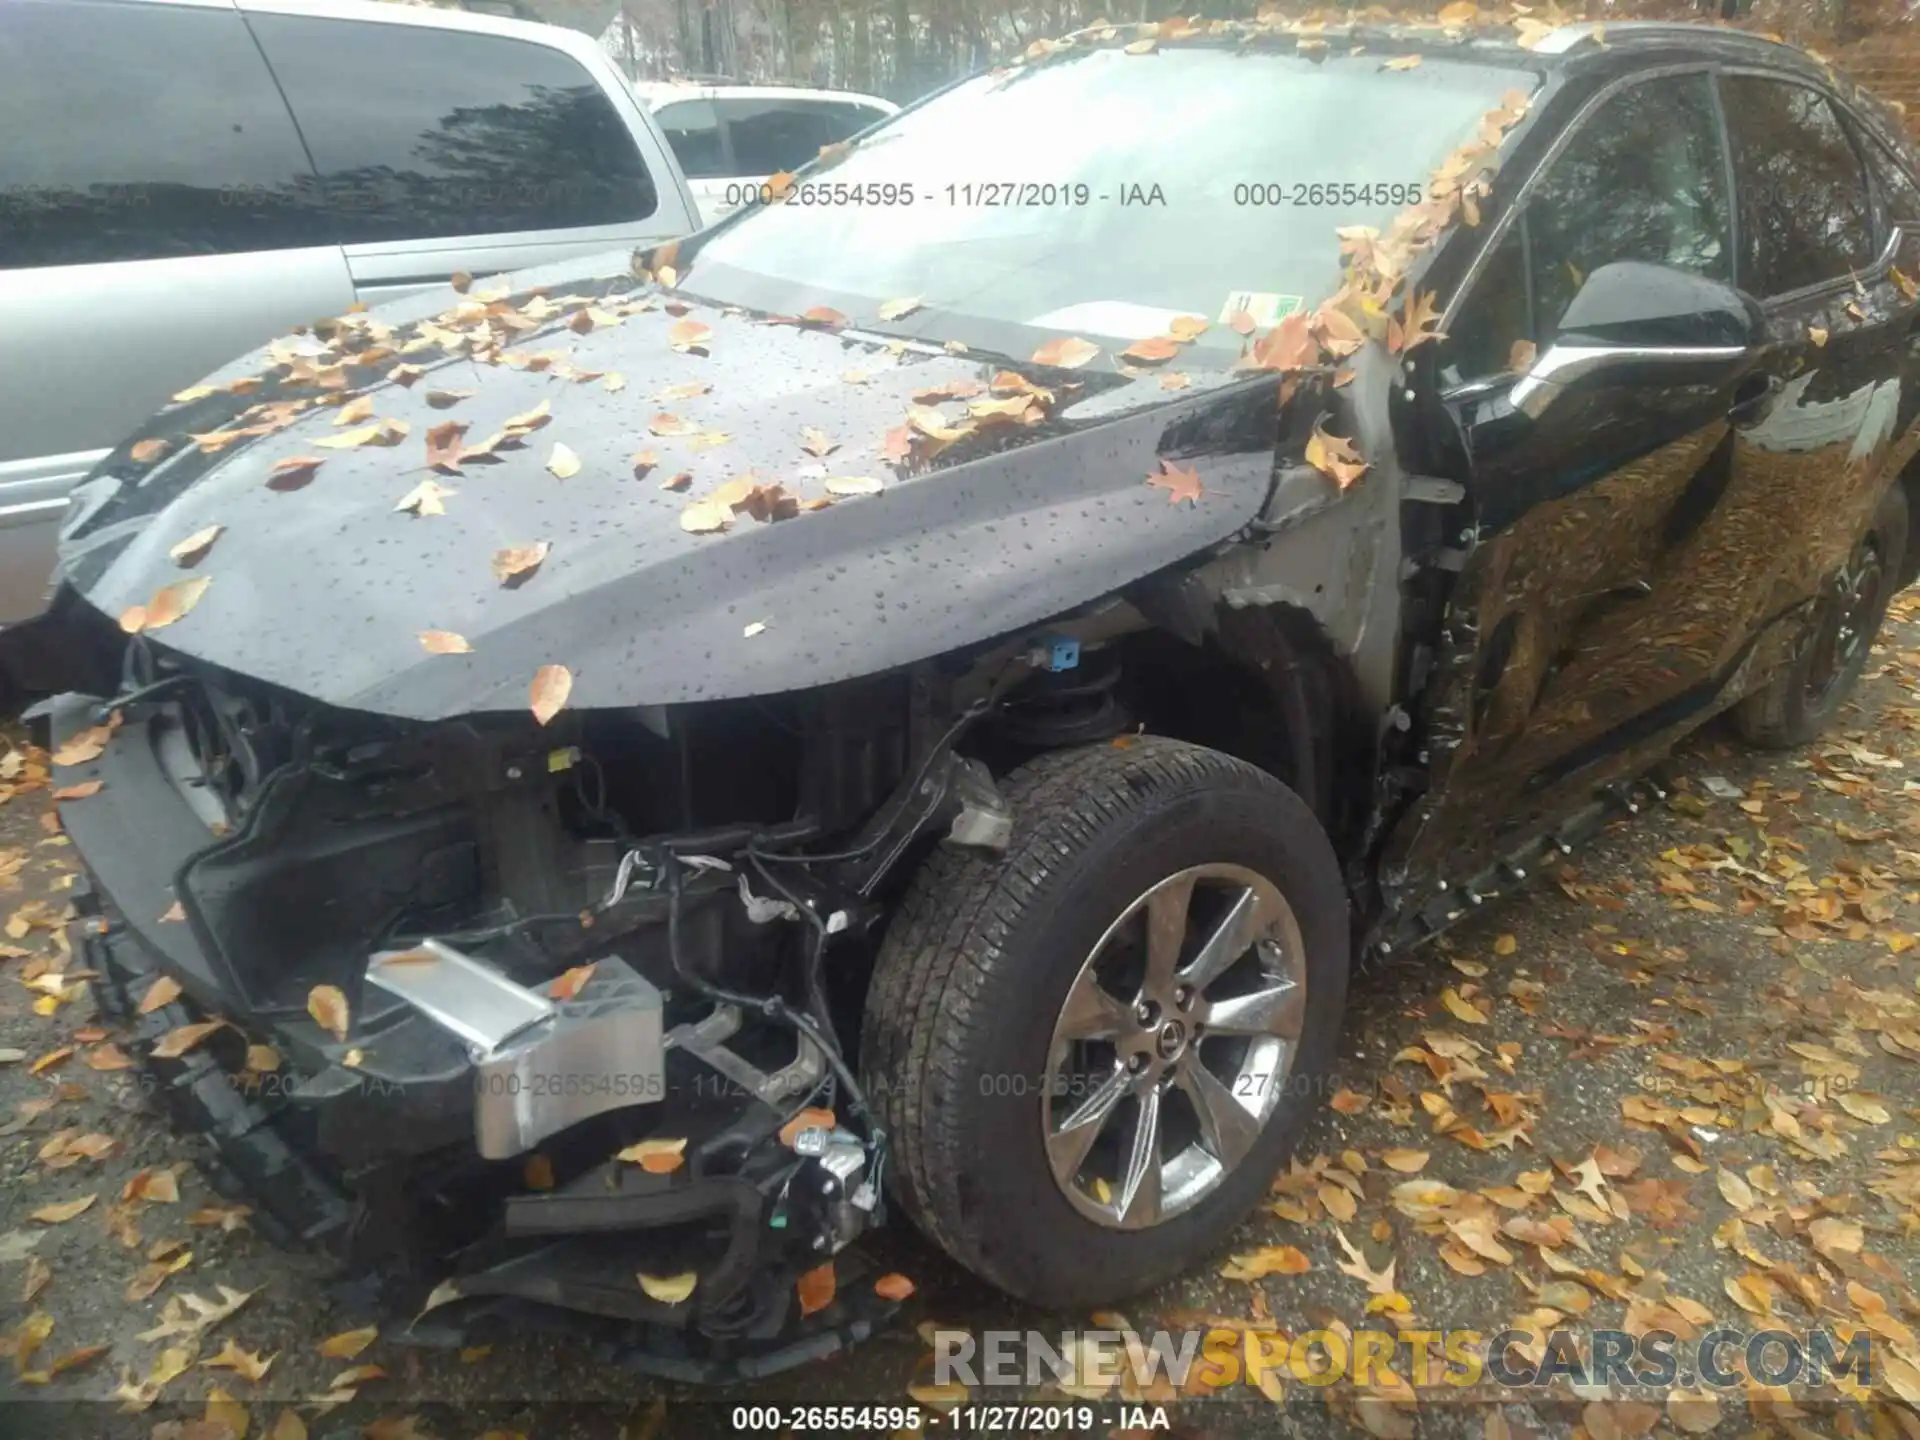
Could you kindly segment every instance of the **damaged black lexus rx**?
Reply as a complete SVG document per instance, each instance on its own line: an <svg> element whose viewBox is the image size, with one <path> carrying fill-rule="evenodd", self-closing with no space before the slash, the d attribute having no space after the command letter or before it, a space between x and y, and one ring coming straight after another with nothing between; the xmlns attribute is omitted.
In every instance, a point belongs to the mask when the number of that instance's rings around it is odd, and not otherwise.
<svg viewBox="0 0 1920 1440"><path fill-rule="evenodd" d="M45 614L0 636L11 696L47 700L69 834L85 862L75 934L100 996L224 1191L251 1199L261 1225L382 1278L415 1337L441 1340L539 1316L606 1329L644 1366L696 1378L765 1372L865 1334L897 1296L845 1248L894 1205L976 1273L1035 1302L1080 1307L1134 1293L1201 1259L1261 1196L1329 1071L1352 958L1402 949L1524 878L1611 812L1677 737L1722 711L1756 744L1802 743L1845 704L1892 593L1907 581L1920 207L1908 150L1877 107L1786 46L1701 29L1608 25L1527 36L1171 22L1086 33L946 90L769 189L766 203L662 252L468 287L311 325L184 392L81 486L63 528L60 582Z"/></svg>

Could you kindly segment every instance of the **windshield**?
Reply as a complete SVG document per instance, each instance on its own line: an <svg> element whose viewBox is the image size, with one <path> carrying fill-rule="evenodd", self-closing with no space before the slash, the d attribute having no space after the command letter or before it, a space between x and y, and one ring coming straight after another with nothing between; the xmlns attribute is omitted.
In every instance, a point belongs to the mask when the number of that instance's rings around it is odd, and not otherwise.
<svg viewBox="0 0 1920 1440"><path fill-rule="evenodd" d="M1224 324L1238 310L1264 325L1330 295L1339 285L1338 225L1381 226L1422 197L1428 175L1511 90L1531 94L1538 77L1503 64L1430 57L1408 68L1384 70L1392 50L1320 59L1184 45L1136 56L1115 47L1083 51L1000 76L976 76L890 122L849 155L703 243L682 285L696 296L784 314L826 304L868 328L1022 355L1049 332L1128 340L1164 333L1172 317L1198 314L1216 325L1200 343L1232 355L1240 341ZM921 306L900 320L875 322L883 303L915 299Z"/></svg>

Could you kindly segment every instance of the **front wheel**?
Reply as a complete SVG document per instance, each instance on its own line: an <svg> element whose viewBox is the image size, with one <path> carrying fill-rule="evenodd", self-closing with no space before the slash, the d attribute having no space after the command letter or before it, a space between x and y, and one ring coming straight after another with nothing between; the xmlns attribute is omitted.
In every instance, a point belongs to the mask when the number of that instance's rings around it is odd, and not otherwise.
<svg viewBox="0 0 1920 1440"><path fill-rule="evenodd" d="M1872 521L1837 574L1830 579L1815 607L1804 644L1794 658L1760 689L1738 702L1731 711L1732 726L1744 741L1763 749L1793 748L1817 738L1852 696L1886 613L1904 564L1909 509L1902 486L1895 482L1884 495Z"/></svg>
<svg viewBox="0 0 1920 1440"><path fill-rule="evenodd" d="M1305 802L1269 775L1226 755L1167 739L1047 754L1014 772L1002 788L1015 810L1015 831L1004 858L943 849L927 860L895 917L879 956L864 1022L863 1053L871 1092L894 1138L896 1195L925 1232L963 1264L1007 1291L1038 1304L1068 1307L1110 1303L1180 1273L1220 1244L1262 1195L1323 1090L1344 1006L1350 944L1345 893L1334 852Z"/></svg>

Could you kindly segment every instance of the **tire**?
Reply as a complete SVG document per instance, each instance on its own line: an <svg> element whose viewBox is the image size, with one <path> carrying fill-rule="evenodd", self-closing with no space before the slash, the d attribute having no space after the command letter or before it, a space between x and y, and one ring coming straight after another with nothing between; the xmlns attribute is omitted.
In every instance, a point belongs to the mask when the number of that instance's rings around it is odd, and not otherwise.
<svg viewBox="0 0 1920 1440"><path fill-rule="evenodd" d="M943 846L925 861L891 922L877 961L863 1021L862 1053L870 1096L889 1129L891 1192L922 1230L961 1264L1016 1297L1051 1307L1086 1307L1136 1294L1189 1268L1220 1244L1262 1196L1323 1091L1344 1010L1351 946L1345 888L1334 852L1307 804L1273 777L1223 753L1149 736L1124 747L1104 745L1048 754L1015 770L1002 786L1016 820L1003 858ZM1292 911L1281 945L1257 944L1235 964L1265 966L1284 951L1306 984L1291 1064L1251 1145L1210 1189L1157 1223L1127 1230L1089 1217L1101 1194L1055 1180L1045 1131L1076 1098L1044 1099L1064 1001L1131 903L1193 866L1264 877ZM1240 879L1209 876L1192 883L1229 903ZM1169 1147L1185 1100L1156 1101ZM1192 1059L1224 1045L1267 1043L1212 1035L1191 1042ZM1133 1125L1140 1127L1145 1099L1134 1100ZM1170 1086L1177 1061L1161 1053Z"/></svg>
<svg viewBox="0 0 1920 1440"><path fill-rule="evenodd" d="M1738 702L1729 714L1738 737L1758 749L1787 749L1806 744L1819 736L1850 700L1881 626L1905 562L1909 515L1904 489L1897 482L1886 491L1866 532L1860 537L1844 571L1824 591L1799 654L1761 687ZM1857 594L1852 605L1837 586L1869 573L1873 576L1871 594ZM1849 647L1845 636L1856 637Z"/></svg>

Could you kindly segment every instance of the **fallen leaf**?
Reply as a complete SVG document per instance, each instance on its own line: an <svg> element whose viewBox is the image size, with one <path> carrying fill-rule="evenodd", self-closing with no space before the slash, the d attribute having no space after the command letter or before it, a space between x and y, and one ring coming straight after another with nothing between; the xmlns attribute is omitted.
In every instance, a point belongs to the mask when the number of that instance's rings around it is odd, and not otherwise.
<svg viewBox="0 0 1920 1440"><path fill-rule="evenodd" d="M1430 1157L1429 1152L1409 1149L1392 1149L1382 1153L1380 1159L1387 1167L1403 1173L1414 1173L1424 1168Z"/></svg>
<svg viewBox="0 0 1920 1440"><path fill-rule="evenodd" d="M459 493L455 489L441 485L438 481L429 478L422 481L399 500L393 507L395 512L410 512L417 517L437 516L446 514L443 502L446 497Z"/></svg>
<svg viewBox="0 0 1920 1440"><path fill-rule="evenodd" d="M595 963L571 967L550 982L547 988L548 997L567 1002L576 998L594 972Z"/></svg>
<svg viewBox="0 0 1920 1440"><path fill-rule="evenodd" d="M68 786L57 788L50 792L50 799L57 801L70 801L88 798L99 793L104 787L104 782L98 779L94 779Z"/></svg>
<svg viewBox="0 0 1920 1440"><path fill-rule="evenodd" d="M1823 347L1828 343L1829 333L1824 327L1810 326L1807 333L1808 338L1815 347Z"/></svg>
<svg viewBox="0 0 1920 1440"><path fill-rule="evenodd" d="M170 442L163 438L149 438L137 442L130 448L130 458L136 463L144 465L148 464L164 455L169 448Z"/></svg>
<svg viewBox="0 0 1920 1440"><path fill-rule="evenodd" d="M202 576L197 578L175 582L158 590L146 604L142 630L151 631L173 624L182 618L198 604L211 583L211 577Z"/></svg>
<svg viewBox="0 0 1920 1440"><path fill-rule="evenodd" d="M313 479L318 469L324 462L324 458L301 455L283 458L272 465L266 483L268 488L277 492L287 492L302 488Z"/></svg>
<svg viewBox="0 0 1920 1440"><path fill-rule="evenodd" d="M97 1199L97 1193L91 1193L73 1200L50 1204L30 1212L29 1218L48 1225L64 1223L75 1218L92 1207Z"/></svg>
<svg viewBox="0 0 1920 1440"><path fill-rule="evenodd" d="M879 319L890 321L900 319L921 308L922 302L921 298L917 296L909 298L886 300L878 308Z"/></svg>
<svg viewBox="0 0 1920 1440"><path fill-rule="evenodd" d="M1480 1025L1488 1024L1488 1015L1463 997L1452 987L1445 987L1442 992L1441 998L1443 1006L1456 1018L1466 1023Z"/></svg>
<svg viewBox="0 0 1920 1440"><path fill-rule="evenodd" d="M225 529L224 525L214 524L202 529L175 544L168 552L171 559L183 567L190 567L202 560Z"/></svg>
<svg viewBox="0 0 1920 1440"><path fill-rule="evenodd" d="M1343 490L1362 476L1369 467L1348 439L1328 434L1317 422L1306 447L1305 456L1308 463L1328 476Z"/></svg>
<svg viewBox="0 0 1920 1440"><path fill-rule="evenodd" d="M781 1128L778 1137L783 1145L790 1149L796 1145L798 1134L811 1129L833 1130L837 1124L837 1119L833 1111L822 1107L806 1107L788 1119Z"/></svg>
<svg viewBox="0 0 1920 1440"><path fill-rule="evenodd" d="M20 1303L29 1306L51 1281L53 1272L49 1264L37 1254L29 1256L20 1293Z"/></svg>
<svg viewBox="0 0 1920 1440"><path fill-rule="evenodd" d="M146 1168L131 1176L122 1189L121 1199L128 1202L163 1203L178 1203L178 1182L171 1170Z"/></svg>
<svg viewBox="0 0 1920 1440"><path fill-rule="evenodd" d="M839 442L833 440L823 431L815 427L802 427L802 448L808 453L818 457L824 457L839 448Z"/></svg>
<svg viewBox="0 0 1920 1440"><path fill-rule="evenodd" d="M1312 1267L1310 1259L1296 1247L1279 1245L1262 1247L1254 1251L1232 1255L1219 1272L1222 1277L1231 1280L1252 1280L1271 1275L1297 1275L1307 1273Z"/></svg>
<svg viewBox="0 0 1920 1440"><path fill-rule="evenodd" d="M1146 477L1146 485L1166 490L1170 505L1184 501L1196 505L1206 492L1196 468L1182 469L1162 456L1159 472Z"/></svg>
<svg viewBox="0 0 1920 1440"><path fill-rule="evenodd" d="M658 1174L671 1173L683 1167L687 1139L682 1137L675 1139L647 1139L625 1147L615 1154L618 1160L639 1165L644 1172Z"/></svg>
<svg viewBox="0 0 1920 1440"><path fill-rule="evenodd" d="M1061 336L1040 346L1031 357L1032 363L1056 368L1071 369L1082 367L1100 354L1100 347L1078 337Z"/></svg>
<svg viewBox="0 0 1920 1440"><path fill-rule="evenodd" d="M1158 363L1173 358L1181 352L1179 342L1169 336L1155 336L1140 340L1121 352L1122 358L1139 363Z"/></svg>
<svg viewBox="0 0 1920 1440"><path fill-rule="evenodd" d="M563 443L555 442L546 467L555 477L564 480L572 477L578 473L582 464L576 453Z"/></svg>
<svg viewBox="0 0 1920 1440"><path fill-rule="evenodd" d="M1721 1410L1719 1399L1709 1392L1686 1392L1675 1390L1667 1397L1667 1417L1676 1429L1688 1434L1708 1434L1720 1424Z"/></svg>
<svg viewBox="0 0 1920 1440"><path fill-rule="evenodd" d="M731 507L717 503L711 497L690 502L680 513L679 522L682 529L692 533L710 533L726 529L731 517Z"/></svg>
<svg viewBox="0 0 1920 1440"><path fill-rule="evenodd" d="M354 1359L367 1349L378 1337L378 1328L369 1326L335 1334L320 1342L317 1348L320 1354L328 1358L346 1360Z"/></svg>
<svg viewBox="0 0 1920 1440"><path fill-rule="evenodd" d="M1416 68L1422 63L1422 56L1418 54L1413 54L1386 61L1380 68L1387 71L1404 71Z"/></svg>
<svg viewBox="0 0 1920 1440"><path fill-rule="evenodd" d="M836 1290L836 1278L832 1261L828 1260L821 1265L800 1275L795 1286L801 1317L805 1317L826 1308L833 1300Z"/></svg>
<svg viewBox="0 0 1920 1440"><path fill-rule="evenodd" d="M529 705L537 723L543 726L551 722L566 705L572 688L573 676L566 666L548 663L537 670L529 687Z"/></svg>
<svg viewBox="0 0 1920 1440"><path fill-rule="evenodd" d="M229 1336L216 1354L200 1362L202 1368L223 1368L231 1370L253 1383L264 1379L278 1354L262 1358L258 1353L242 1349Z"/></svg>
<svg viewBox="0 0 1920 1440"><path fill-rule="evenodd" d="M875 1293L884 1299L896 1302L904 1301L914 1293L916 1288L913 1281L896 1271L880 1276L875 1282L873 1288Z"/></svg>
<svg viewBox="0 0 1920 1440"><path fill-rule="evenodd" d="M510 437L520 438L550 423L551 419L550 401L544 399L530 410L508 418L502 425L503 433Z"/></svg>
<svg viewBox="0 0 1920 1440"><path fill-rule="evenodd" d="M331 985L319 985L310 990L307 1005L308 1013L322 1028L332 1034L336 1041L344 1042L350 1026L350 1012L347 999L339 988Z"/></svg>
<svg viewBox="0 0 1920 1440"><path fill-rule="evenodd" d="M1736 1210L1742 1212L1752 1209L1757 1201L1747 1182L1738 1175L1722 1167L1716 1173L1716 1184L1725 1201Z"/></svg>
<svg viewBox="0 0 1920 1440"><path fill-rule="evenodd" d="M442 630L427 630L419 633L418 638L422 647L427 653L440 655L471 653L472 647L464 637L454 632Z"/></svg>
<svg viewBox="0 0 1920 1440"><path fill-rule="evenodd" d="M687 353L704 347L711 338L712 332L710 327L702 323L684 318L668 329L667 336L669 345L676 351Z"/></svg>
<svg viewBox="0 0 1920 1440"><path fill-rule="evenodd" d="M882 481L868 477L834 476L826 478L824 485L829 494L845 497L876 494L881 492L883 488Z"/></svg>
<svg viewBox="0 0 1920 1440"><path fill-rule="evenodd" d="M805 324L840 329L849 323L847 316L831 307L817 306L806 310L799 319Z"/></svg>
<svg viewBox="0 0 1920 1440"><path fill-rule="evenodd" d="M654 1277L643 1272L637 1273L637 1279L643 1291L651 1298L665 1304L677 1304L686 1300L693 1292L697 1283L697 1273L691 1271L667 1277Z"/></svg>
<svg viewBox="0 0 1920 1440"><path fill-rule="evenodd" d="M163 975L157 978L148 989L137 1007L137 1013L144 1015L152 1013L179 998L182 992L180 985L172 977Z"/></svg>
<svg viewBox="0 0 1920 1440"><path fill-rule="evenodd" d="M443 471L453 471L459 468L463 451L463 439L469 428L467 423L450 421L431 427L426 433L426 463L431 468Z"/></svg>
<svg viewBox="0 0 1920 1440"><path fill-rule="evenodd" d="M212 1034L226 1027L227 1022L223 1020L213 1020L180 1026L168 1032L155 1043L151 1052L153 1056L160 1058L178 1058L197 1046Z"/></svg>

